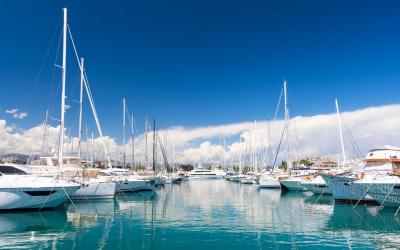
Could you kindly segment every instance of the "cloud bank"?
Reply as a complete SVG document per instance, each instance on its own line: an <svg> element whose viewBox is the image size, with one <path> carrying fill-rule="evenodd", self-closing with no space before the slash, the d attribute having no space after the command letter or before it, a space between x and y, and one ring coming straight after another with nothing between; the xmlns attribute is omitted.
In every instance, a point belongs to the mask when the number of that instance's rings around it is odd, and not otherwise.
<svg viewBox="0 0 400 250"><path fill-rule="evenodd" d="M336 113L310 116L298 116L290 120L288 134L282 134L284 125L283 120L273 121L252 121L214 126L190 128L182 127L171 127L166 130L158 131L158 135L169 162L182 163L193 163L238 164L240 160L244 164L270 165L274 158L274 153L280 148L277 159L284 159L288 147L292 159L317 156L336 156L340 152L339 146L337 120ZM364 156L368 149L375 146L390 145L396 146L400 145L400 105L388 105L386 106L372 107L341 113L344 123L344 136L346 152L350 159ZM5 153L17 152L26 154L55 152L58 147L59 128L39 125L25 130L18 129L10 125L4 120L0 120L0 152ZM147 161L151 163L152 139L152 134L150 131L147 135L147 151L146 147L146 134L136 135L135 146L135 162L146 163L146 150L147 152ZM126 152L128 163L132 158L132 142L130 141L125 145L117 145L115 138L104 137L105 143L112 159L120 160L124 147ZM101 144L102 138L97 137L92 144L91 140L82 142L82 154L84 158L89 157L91 151L97 159L105 156ZM71 154L77 153L78 141L76 137L66 138L65 151ZM159 162L162 162L162 153L159 146L157 156ZM19 111L10 110L14 114ZM286 138L290 138L288 144Z"/></svg>
<svg viewBox="0 0 400 250"><path fill-rule="evenodd" d="M18 109L14 108L12 109L8 109L5 111L6 113L11 115L13 118L22 120L23 119L27 117L28 115L28 113L26 112L18 112Z"/></svg>

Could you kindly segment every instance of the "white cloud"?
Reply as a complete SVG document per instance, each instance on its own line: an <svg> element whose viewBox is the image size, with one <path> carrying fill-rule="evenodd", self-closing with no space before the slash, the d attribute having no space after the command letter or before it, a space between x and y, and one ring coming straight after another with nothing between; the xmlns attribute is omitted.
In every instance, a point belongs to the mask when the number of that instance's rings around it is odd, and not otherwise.
<svg viewBox="0 0 400 250"><path fill-rule="evenodd" d="M188 128L182 127L172 127L168 129L168 141L166 149L168 161L172 162L172 145L174 145L175 157L175 162L185 162L194 163L211 161L221 164L224 160L228 163L238 163L241 154L243 161L249 163L251 158L256 159L259 164L263 162L272 162L272 154L266 154L267 150L276 151L282 135L283 120L268 123L268 121L246 122L205 127ZM359 148L362 157L370 147L390 144L396 146L400 146L400 105L386 105L388 106L373 107L342 113L343 120L348 129L344 129L345 145L348 156L353 158L358 156L355 149ZM289 133L291 153L292 157L317 156L335 156L339 151L336 113L303 117L299 116L290 120L290 128ZM0 152L7 153L11 152L26 153L34 152L38 153L42 152L43 144L43 133L44 129L42 125L23 130L15 128L4 120L0 120ZM112 158L121 159L122 147L126 152L128 162L131 158L131 140L124 146L117 144L115 138L104 137L105 143ZM48 152L50 148L57 148L59 131L59 127L46 126L47 133L44 152ZM145 134L140 134L135 141L135 161L145 162L146 145L145 140ZM77 151L78 139L74 138L66 138L65 151L69 153ZM101 145L101 138L95 138L94 142L93 151L96 157L104 157L104 152ZM92 145L90 140L82 142L83 157L88 157ZM151 162L152 140L152 133L149 131L147 149L149 162ZM157 131L163 144L165 144L166 131ZM282 144L278 158L282 159L286 145ZM158 162L162 162L162 153L158 149ZM225 148L223 144L221 138L225 138L226 143ZM270 127L271 136L268 136L268 127ZM249 153L255 151L255 156ZM242 136L242 142L238 141ZM270 149L266 148L270 143Z"/></svg>
<svg viewBox="0 0 400 250"><path fill-rule="evenodd" d="M7 109L6 112L8 114L14 114L19 110L17 109L13 108L15 109Z"/></svg>
<svg viewBox="0 0 400 250"><path fill-rule="evenodd" d="M27 117L28 113L27 115L27 112L22 112L18 113L14 113L13 115L13 118L19 119L21 120Z"/></svg>
<svg viewBox="0 0 400 250"><path fill-rule="evenodd" d="M22 120L23 119L27 117L28 115L28 113L26 112L18 112L18 109L14 108L12 109L7 109L5 112L8 114L12 115L13 118Z"/></svg>

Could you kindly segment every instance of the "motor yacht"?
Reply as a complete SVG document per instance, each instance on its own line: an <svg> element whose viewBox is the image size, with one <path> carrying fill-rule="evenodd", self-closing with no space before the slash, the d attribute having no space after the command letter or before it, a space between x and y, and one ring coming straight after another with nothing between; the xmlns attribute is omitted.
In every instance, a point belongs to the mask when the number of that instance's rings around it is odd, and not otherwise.
<svg viewBox="0 0 400 250"><path fill-rule="evenodd" d="M0 164L0 210L23 209L37 209L54 208L60 205L71 197L81 186L80 184L73 182L64 180L57 177L41 177L30 174L26 168L20 165L10 164Z"/></svg>
<svg viewBox="0 0 400 250"><path fill-rule="evenodd" d="M210 170L203 168L195 168L197 169L193 169L190 173L189 171L189 179L220 179L224 178L226 173L222 171L218 170Z"/></svg>
<svg viewBox="0 0 400 250"><path fill-rule="evenodd" d="M393 166L396 165L400 158L400 148L396 148L389 146L382 147L377 147L370 150L361 164L352 168L335 169L327 173L321 173L322 177L329 187L336 202L369 203L376 204L377 202L365 188L374 182L374 177L380 175L384 176L389 173L393 172Z"/></svg>

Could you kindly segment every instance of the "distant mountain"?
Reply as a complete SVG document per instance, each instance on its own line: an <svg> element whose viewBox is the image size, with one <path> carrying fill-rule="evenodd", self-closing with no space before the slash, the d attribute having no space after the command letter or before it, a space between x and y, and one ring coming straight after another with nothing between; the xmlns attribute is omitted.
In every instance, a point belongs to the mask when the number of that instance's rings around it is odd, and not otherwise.
<svg viewBox="0 0 400 250"><path fill-rule="evenodd" d="M8 153L10 154L6 154L2 156L1 157L1 161L4 162L8 162L21 163L25 164L28 160L29 159L29 155L22 154L16 153Z"/></svg>

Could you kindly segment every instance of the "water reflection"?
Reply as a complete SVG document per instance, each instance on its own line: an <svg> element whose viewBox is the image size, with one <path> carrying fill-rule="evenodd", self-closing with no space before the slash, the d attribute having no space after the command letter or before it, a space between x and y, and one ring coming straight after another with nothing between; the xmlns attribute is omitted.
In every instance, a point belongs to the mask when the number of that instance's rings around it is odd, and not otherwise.
<svg viewBox="0 0 400 250"><path fill-rule="evenodd" d="M39 246L43 247L47 246L60 237L64 237L63 230L66 226L67 222L67 218L65 210L61 210L60 209L47 211L37 212L34 211L30 212L4 213L0 213L0 248L25 248L28 244L30 247Z"/></svg>
<svg viewBox="0 0 400 250"><path fill-rule="evenodd" d="M212 247L218 249L267 249L271 248L290 249L297 248L318 249L322 247L329 248L396 248L399 243L396 236L400 230L400 222L395 218L393 210L383 210L378 213L375 206L358 206L353 209L350 205L334 204L331 196L316 196L306 192L282 192L278 190L258 189L253 185L245 185L237 183L230 183L223 180L193 181L185 182L180 185L169 185L154 192L119 194L115 200L107 200L95 202L79 202L66 205L64 210L36 212L6 213L0 214L0 247L7 248L11 246L66 249L129 249L200 249Z"/></svg>

